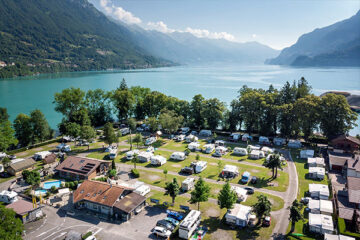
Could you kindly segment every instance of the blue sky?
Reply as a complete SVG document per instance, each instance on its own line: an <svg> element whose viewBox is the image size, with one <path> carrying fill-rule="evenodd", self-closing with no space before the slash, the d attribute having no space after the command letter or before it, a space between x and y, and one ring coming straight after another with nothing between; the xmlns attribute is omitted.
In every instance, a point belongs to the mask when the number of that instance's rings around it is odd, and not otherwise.
<svg viewBox="0 0 360 240"><path fill-rule="evenodd" d="M180 31L190 32L199 37L222 38L232 41L244 42L249 41L257 41L277 49L281 49L294 44L300 35L350 17L360 9L360 0L271 0L241 0L127 0L90 0L95 6L106 14L130 24L136 24L148 29L155 29L163 32Z"/></svg>

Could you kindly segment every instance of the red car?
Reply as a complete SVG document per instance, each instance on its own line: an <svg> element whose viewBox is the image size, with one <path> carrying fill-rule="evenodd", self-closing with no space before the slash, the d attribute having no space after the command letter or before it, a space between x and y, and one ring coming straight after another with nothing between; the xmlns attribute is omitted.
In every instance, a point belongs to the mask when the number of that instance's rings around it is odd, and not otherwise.
<svg viewBox="0 0 360 240"><path fill-rule="evenodd" d="M263 226L270 226L271 222L271 217L270 216L266 216L263 221Z"/></svg>

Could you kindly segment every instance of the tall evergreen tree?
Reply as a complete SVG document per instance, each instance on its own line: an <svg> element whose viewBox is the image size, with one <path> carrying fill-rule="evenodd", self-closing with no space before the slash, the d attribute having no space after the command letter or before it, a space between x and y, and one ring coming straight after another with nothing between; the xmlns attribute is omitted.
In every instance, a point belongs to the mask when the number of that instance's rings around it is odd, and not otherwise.
<svg viewBox="0 0 360 240"><path fill-rule="evenodd" d="M236 202L237 200L237 196L236 192L232 190L230 185L229 182L226 182L222 189L219 193L218 198L218 203L221 209L226 208L227 210L231 209Z"/></svg>
<svg viewBox="0 0 360 240"><path fill-rule="evenodd" d="M302 204L301 204L295 199L292 204L293 205L287 208L290 210L289 220L291 221L291 231L289 232L293 232L295 228L295 223L301 220L303 220L303 216L301 212L302 206Z"/></svg>
<svg viewBox="0 0 360 240"><path fill-rule="evenodd" d="M172 199L172 203L174 206L176 196L179 194L180 190L180 188L176 178L173 178L173 181L171 182L166 183L166 185L165 190L166 190L165 194L170 195L170 196Z"/></svg>
<svg viewBox="0 0 360 240"><path fill-rule="evenodd" d="M112 123L106 123L104 127L104 137L105 135L104 142L107 143L109 145L111 145L116 142L118 141L118 139L117 135L116 135L114 130L113 125Z"/></svg>
<svg viewBox="0 0 360 240"><path fill-rule="evenodd" d="M198 210L200 210L200 203L208 201L208 200L210 193L210 186L207 184L205 182L202 178L201 176L198 181L197 181L195 185L195 189L191 192L191 196L190 203L194 204L197 203L198 205Z"/></svg>

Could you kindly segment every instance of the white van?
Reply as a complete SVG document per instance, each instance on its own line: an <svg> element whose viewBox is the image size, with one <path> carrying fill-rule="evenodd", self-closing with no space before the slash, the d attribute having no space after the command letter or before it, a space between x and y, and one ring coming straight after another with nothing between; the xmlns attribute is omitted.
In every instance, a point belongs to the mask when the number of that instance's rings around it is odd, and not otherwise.
<svg viewBox="0 0 360 240"><path fill-rule="evenodd" d="M150 187L147 185L142 185L140 186L134 190L134 192L142 196L144 196L150 192Z"/></svg>
<svg viewBox="0 0 360 240"><path fill-rule="evenodd" d="M244 156L248 155L248 152L246 148L235 147L233 150L233 154L236 155Z"/></svg>
<svg viewBox="0 0 360 240"><path fill-rule="evenodd" d="M184 141L184 140L186 136L182 134L180 135L177 136L177 138L176 136L174 140L180 142L180 141Z"/></svg>
<svg viewBox="0 0 360 240"><path fill-rule="evenodd" d="M188 145L188 149L194 151L200 151L201 150L200 147L200 143L196 142L192 142Z"/></svg>
<svg viewBox="0 0 360 240"><path fill-rule="evenodd" d="M3 190L4 191L0 192L0 202L4 202L4 203L8 204L18 201L18 197L17 199L18 194L17 193L13 191L9 191Z"/></svg>
<svg viewBox="0 0 360 240"><path fill-rule="evenodd" d="M205 161L198 161L200 162L196 162L195 165L195 173L199 173L206 169L207 167L207 162Z"/></svg>
<svg viewBox="0 0 360 240"><path fill-rule="evenodd" d="M139 154L139 150L137 149L129 151L126 153L126 159L128 160L132 160L133 159L135 154Z"/></svg>
<svg viewBox="0 0 360 240"><path fill-rule="evenodd" d="M166 158L162 156L158 155L154 155L156 156L151 156L151 164L155 166L160 166L166 163Z"/></svg>
<svg viewBox="0 0 360 240"><path fill-rule="evenodd" d="M181 161L186 159L186 156L184 152L175 152L169 157L174 160L179 160Z"/></svg>
<svg viewBox="0 0 360 240"><path fill-rule="evenodd" d="M186 135L185 140L188 144L189 143L198 141L198 137L195 136L191 134L187 136Z"/></svg>
<svg viewBox="0 0 360 240"><path fill-rule="evenodd" d="M215 145L213 144L205 144L203 147L203 152L209 154L213 152L215 148Z"/></svg>
<svg viewBox="0 0 360 240"><path fill-rule="evenodd" d="M187 178L182 182L181 189L184 191L189 191L194 187L195 183L195 179L193 178L187 177L189 178Z"/></svg>

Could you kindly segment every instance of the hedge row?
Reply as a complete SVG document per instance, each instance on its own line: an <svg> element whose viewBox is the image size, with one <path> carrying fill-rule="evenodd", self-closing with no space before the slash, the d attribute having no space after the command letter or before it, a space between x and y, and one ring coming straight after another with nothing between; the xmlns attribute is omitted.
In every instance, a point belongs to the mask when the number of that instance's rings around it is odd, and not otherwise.
<svg viewBox="0 0 360 240"><path fill-rule="evenodd" d="M14 150L8 151L8 154L11 155L21 152L25 151L29 149L40 147L46 145L54 143L59 141L62 138L58 137L60 138L51 139L51 140L36 144L21 148L16 149Z"/></svg>

